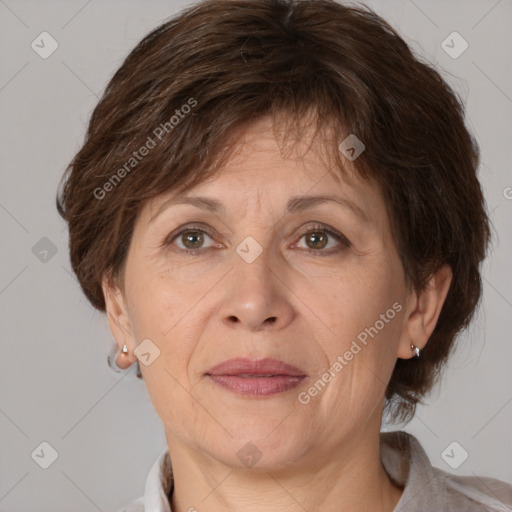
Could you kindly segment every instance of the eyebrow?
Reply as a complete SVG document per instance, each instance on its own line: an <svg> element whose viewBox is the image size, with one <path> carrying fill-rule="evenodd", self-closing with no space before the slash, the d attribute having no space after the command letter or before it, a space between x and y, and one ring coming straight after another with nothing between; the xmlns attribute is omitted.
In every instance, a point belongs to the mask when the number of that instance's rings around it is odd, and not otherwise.
<svg viewBox="0 0 512 512"><path fill-rule="evenodd" d="M367 212L360 206L352 202L333 195L319 195L317 196L296 196L292 197L288 200L286 209L287 213L298 213L327 202L334 202L349 210L363 221L369 223L371 219ZM150 219L150 223L154 221L163 211L174 205L187 204L217 214L221 214L225 213L225 207L222 202L212 198L197 196L181 196L168 199L160 206L155 214Z"/></svg>

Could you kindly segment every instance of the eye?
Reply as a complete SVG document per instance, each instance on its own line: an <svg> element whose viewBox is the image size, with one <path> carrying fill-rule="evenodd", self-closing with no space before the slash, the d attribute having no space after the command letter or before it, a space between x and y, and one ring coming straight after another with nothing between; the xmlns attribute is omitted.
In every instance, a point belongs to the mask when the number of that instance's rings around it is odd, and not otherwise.
<svg viewBox="0 0 512 512"><path fill-rule="evenodd" d="M349 241L345 236L333 229L320 224L312 225L308 231L301 236L300 240L305 238L306 250L319 253L323 255L339 252L351 245ZM325 249L331 241L331 238L338 242L338 244Z"/></svg>
<svg viewBox="0 0 512 512"><path fill-rule="evenodd" d="M174 232L165 240L163 245L168 246L174 245L174 241L176 240L177 247L180 251L190 255L201 254L214 247L212 245L205 248L203 245L205 240L205 236L212 239L212 236L204 229L191 225L177 232Z"/></svg>
<svg viewBox="0 0 512 512"><path fill-rule="evenodd" d="M340 252L351 245L348 239L342 234L333 229L320 224L315 224L305 233L300 238L301 241L305 237L307 246L305 250L311 253L318 253L318 255L327 255ZM188 225L184 229L178 228L179 230L172 233L165 239L162 245L166 247L174 246L181 252L187 255L197 255L202 254L216 247L221 249L222 245L213 243L204 248L205 236L213 241L212 235L203 227L192 225ZM331 238L339 243L333 247L329 247L325 249L331 241Z"/></svg>

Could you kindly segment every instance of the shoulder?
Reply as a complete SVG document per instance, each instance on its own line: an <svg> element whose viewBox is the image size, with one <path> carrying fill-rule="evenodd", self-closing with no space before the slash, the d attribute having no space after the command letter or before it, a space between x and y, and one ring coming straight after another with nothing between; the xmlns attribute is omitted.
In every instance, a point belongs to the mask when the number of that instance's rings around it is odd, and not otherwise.
<svg viewBox="0 0 512 512"><path fill-rule="evenodd" d="M140 497L128 505L117 511L118 512L144 512L144 498Z"/></svg>
<svg viewBox="0 0 512 512"><path fill-rule="evenodd" d="M437 468L434 468L437 478L443 482L444 493L448 502L449 503L465 505L465 510L484 512L512 512L512 485L494 478L482 476L461 476L450 474Z"/></svg>
<svg viewBox="0 0 512 512"><path fill-rule="evenodd" d="M174 483L170 456L166 447L160 453L152 465L146 479L143 496L136 499L116 512L172 512L169 500L169 496L172 491Z"/></svg>
<svg viewBox="0 0 512 512"><path fill-rule="evenodd" d="M402 496L394 512L417 512L427 510L441 510L445 512L458 512L462 510L466 512L512 512L512 485L493 478L481 476L461 476L447 472L431 465L428 456L419 442L414 436L403 431L381 433L381 458L385 469L391 478L404 489Z"/></svg>

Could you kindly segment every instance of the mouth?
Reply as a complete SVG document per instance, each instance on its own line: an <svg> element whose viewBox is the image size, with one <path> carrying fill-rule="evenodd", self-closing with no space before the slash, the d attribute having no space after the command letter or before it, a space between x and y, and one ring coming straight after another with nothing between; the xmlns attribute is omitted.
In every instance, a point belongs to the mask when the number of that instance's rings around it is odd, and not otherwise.
<svg viewBox="0 0 512 512"><path fill-rule="evenodd" d="M295 388L307 377L306 373L297 367L276 359L267 358L258 360L243 358L236 358L221 363L210 369L205 375L218 385L238 395L253 396L259 396L263 397L278 394Z"/></svg>

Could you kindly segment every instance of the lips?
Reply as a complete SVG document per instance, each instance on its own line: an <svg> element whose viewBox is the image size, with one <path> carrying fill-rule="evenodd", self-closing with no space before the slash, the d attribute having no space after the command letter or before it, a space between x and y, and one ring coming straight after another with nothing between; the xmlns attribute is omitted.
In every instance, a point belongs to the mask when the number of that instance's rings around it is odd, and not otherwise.
<svg viewBox="0 0 512 512"><path fill-rule="evenodd" d="M258 360L243 358L235 358L221 363L210 369L206 374L215 383L239 395L258 396L267 396L286 391L298 386L303 379L307 377L306 373L300 369L292 365L276 359L267 358Z"/></svg>
<svg viewBox="0 0 512 512"><path fill-rule="evenodd" d="M210 369L206 374L213 375L217 375L260 376L260 377L281 375L290 376L304 376L307 374L297 367L276 359L267 358L258 360L243 358L235 358L223 362Z"/></svg>

